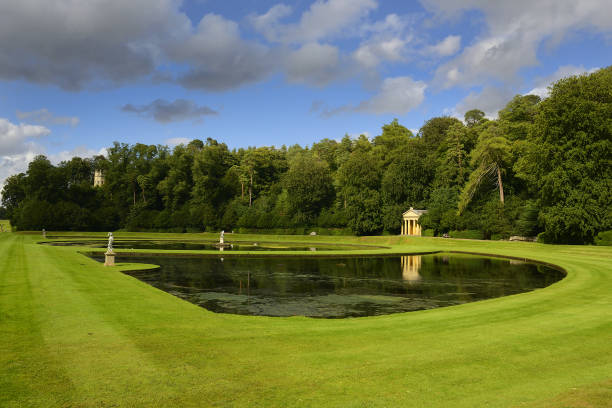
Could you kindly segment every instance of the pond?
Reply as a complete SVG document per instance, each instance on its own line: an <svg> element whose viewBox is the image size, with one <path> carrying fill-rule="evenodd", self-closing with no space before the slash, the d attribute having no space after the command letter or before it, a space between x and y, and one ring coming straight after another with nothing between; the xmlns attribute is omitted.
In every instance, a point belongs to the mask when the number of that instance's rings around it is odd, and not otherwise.
<svg viewBox="0 0 612 408"><path fill-rule="evenodd" d="M506 259L456 254L445 254L362 257L184 257L143 256L124 258L118 261L140 262L159 265L160 269L130 272L132 276L162 290L215 312L249 315L278 316L304 316L326 318L340 318L379 315L436 308L515 294L545 287L563 278L563 272L544 265ZM98 254L95 259L103 260Z"/></svg>
<svg viewBox="0 0 612 408"><path fill-rule="evenodd" d="M223 251L321 251L367 249L378 249L382 247L359 245L339 245L319 243L277 242L233 241L224 246ZM183 241L161 240L123 240L115 239L113 246L116 249L140 249L163 250L221 250L214 241ZM70 240L48 241L42 242L42 244L57 246L82 246L92 248L106 248L108 240Z"/></svg>

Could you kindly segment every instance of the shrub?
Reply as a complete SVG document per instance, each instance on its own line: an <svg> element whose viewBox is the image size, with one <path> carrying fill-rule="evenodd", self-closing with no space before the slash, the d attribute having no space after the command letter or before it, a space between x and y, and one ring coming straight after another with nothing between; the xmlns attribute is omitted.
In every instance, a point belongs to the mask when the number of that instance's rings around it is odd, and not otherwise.
<svg viewBox="0 0 612 408"><path fill-rule="evenodd" d="M595 239L595 243L596 245L607 246L612 246L612 230L608 230L610 231L605 231L599 232Z"/></svg>
<svg viewBox="0 0 612 408"><path fill-rule="evenodd" d="M450 231L448 235L452 238L474 239L480 239L478 240L484 239L484 234L482 231L478 230L468 230L458 231L454 230L456 231Z"/></svg>

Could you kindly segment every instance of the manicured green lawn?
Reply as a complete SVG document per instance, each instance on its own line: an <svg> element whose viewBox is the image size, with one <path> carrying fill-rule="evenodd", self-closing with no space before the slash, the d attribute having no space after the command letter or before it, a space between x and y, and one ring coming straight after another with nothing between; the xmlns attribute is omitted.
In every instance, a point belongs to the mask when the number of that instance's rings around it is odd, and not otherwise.
<svg viewBox="0 0 612 408"><path fill-rule="evenodd" d="M609 407L612 396L612 247L556 246L525 243L492 242L425 238L376 237L261 237L240 235L241 239L389 244L391 253L450 250L518 256L554 263L565 268L569 276L552 286L529 293L433 310L366 318L329 320L298 317L274 318L215 314L153 288L119 271L139 266L126 264L108 268L78 253L77 248L36 245L41 235L0 234L0 407L113 407L117 406L168 407L242 406L251 407L495 407L529 406L538 407ZM218 238L212 234L120 234L116 237ZM237 238L228 233L226 241Z"/></svg>

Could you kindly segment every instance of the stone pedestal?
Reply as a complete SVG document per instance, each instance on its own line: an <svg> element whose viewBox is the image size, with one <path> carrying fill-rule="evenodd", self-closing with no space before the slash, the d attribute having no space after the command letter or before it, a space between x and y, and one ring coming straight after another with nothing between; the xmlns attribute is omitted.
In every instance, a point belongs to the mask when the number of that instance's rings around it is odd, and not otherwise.
<svg viewBox="0 0 612 408"><path fill-rule="evenodd" d="M117 255L113 252L108 252L108 250L105 254L105 261L104 266L114 266L115 264L115 255Z"/></svg>

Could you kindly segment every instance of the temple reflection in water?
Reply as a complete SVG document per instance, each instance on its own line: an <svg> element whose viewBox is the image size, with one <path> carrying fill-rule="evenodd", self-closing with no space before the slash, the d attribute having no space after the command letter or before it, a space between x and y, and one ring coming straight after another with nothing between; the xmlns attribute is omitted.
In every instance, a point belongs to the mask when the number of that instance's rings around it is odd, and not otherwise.
<svg viewBox="0 0 612 408"><path fill-rule="evenodd" d="M403 280L408 281L408 283L416 283L420 281L421 277L419 273L421 266L421 255L412 255L408 256L401 256L402 276Z"/></svg>

